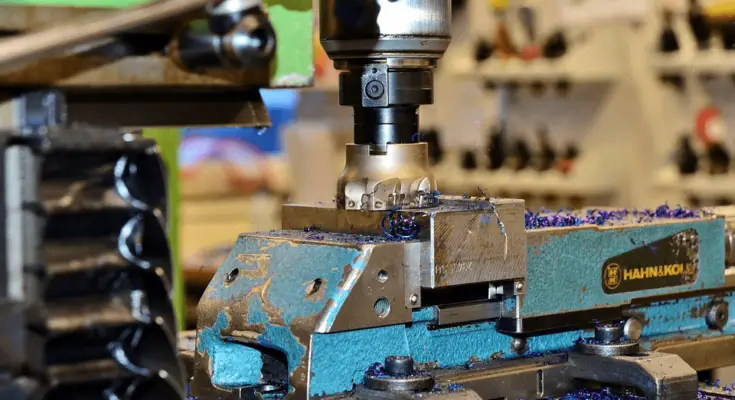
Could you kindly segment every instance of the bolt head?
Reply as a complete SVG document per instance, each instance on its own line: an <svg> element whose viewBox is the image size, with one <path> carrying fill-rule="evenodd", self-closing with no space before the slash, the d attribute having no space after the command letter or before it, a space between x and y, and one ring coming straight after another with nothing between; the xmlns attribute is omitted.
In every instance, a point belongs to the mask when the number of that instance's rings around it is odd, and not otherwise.
<svg viewBox="0 0 735 400"><path fill-rule="evenodd" d="M518 291L522 291L524 289L524 285L523 282L517 282L516 285L516 290Z"/></svg>
<svg viewBox="0 0 735 400"><path fill-rule="evenodd" d="M351 200L347 202L349 208L350 207L355 207L355 205L356 205L354 201Z"/></svg>
<svg viewBox="0 0 735 400"><path fill-rule="evenodd" d="M418 295L414 293L410 295L409 300L411 303L412 304L416 304L418 301Z"/></svg>

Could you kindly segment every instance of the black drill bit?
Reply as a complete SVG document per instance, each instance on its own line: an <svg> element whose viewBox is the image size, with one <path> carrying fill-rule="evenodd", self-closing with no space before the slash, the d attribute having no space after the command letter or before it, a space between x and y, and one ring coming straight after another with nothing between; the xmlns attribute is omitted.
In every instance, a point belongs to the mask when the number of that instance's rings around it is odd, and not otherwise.
<svg viewBox="0 0 735 400"><path fill-rule="evenodd" d="M680 47L678 38L673 28L673 22L674 16L673 11L669 9L665 9L663 12L663 22L664 26L659 39L659 51L663 53L671 53L679 51Z"/></svg>
<svg viewBox="0 0 735 400"><path fill-rule="evenodd" d="M568 48L566 36L562 30L559 30L550 35L543 47L542 52L542 56L547 59L555 59L563 57L567 52Z"/></svg>
<svg viewBox="0 0 735 400"><path fill-rule="evenodd" d="M514 168L517 172L525 169L529 167L532 156L531 151L527 143L521 139L517 139L514 144L514 149L513 158L515 162Z"/></svg>
<svg viewBox="0 0 735 400"><path fill-rule="evenodd" d="M490 42L484 39L480 39L475 46L475 51L474 55L475 61L479 63L485 61L491 57L493 53L494 48Z"/></svg>
<svg viewBox="0 0 735 400"><path fill-rule="evenodd" d="M704 50L709 49L710 45L711 29L698 0L690 0L690 3L688 13L688 19L690 28L700 50Z"/></svg>
<svg viewBox="0 0 735 400"><path fill-rule="evenodd" d="M488 156L489 160L488 169L492 170L496 170L502 167L505 163L507 157L505 133L503 128L493 127L490 134L489 143Z"/></svg>
<svg viewBox="0 0 735 400"><path fill-rule="evenodd" d="M728 174L730 168L731 158L730 154L723 144L719 143L711 143L707 149L707 155L709 162L709 173L713 175Z"/></svg>
<svg viewBox="0 0 735 400"><path fill-rule="evenodd" d="M691 135L685 134L680 137L679 146L677 153L677 164L680 174L687 175L696 173L698 169L699 159L692 145Z"/></svg>
<svg viewBox="0 0 735 400"><path fill-rule="evenodd" d="M547 171L553 168L556 160L556 153L554 149L551 145L550 141L548 137L548 129L545 127L540 127L537 133L540 147L537 169L540 171Z"/></svg>
<svg viewBox="0 0 735 400"><path fill-rule="evenodd" d="M473 170L477 169L478 164L477 163L476 153L472 150L465 150L462 154L461 164L461 168L465 170Z"/></svg>

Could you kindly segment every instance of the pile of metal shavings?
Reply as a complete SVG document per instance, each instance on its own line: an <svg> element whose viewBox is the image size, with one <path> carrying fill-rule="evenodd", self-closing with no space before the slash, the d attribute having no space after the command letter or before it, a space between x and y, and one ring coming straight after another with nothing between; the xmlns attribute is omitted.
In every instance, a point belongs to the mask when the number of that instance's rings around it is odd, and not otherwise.
<svg viewBox="0 0 735 400"><path fill-rule="evenodd" d="M623 393L616 392L609 388L602 388L604 389L596 390L582 389L576 392L567 394L559 398L559 400L646 400L646 398L641 396L636 395L629 392L621 392Z"/></svg>
<svg viewBox="0 0 735 400"><path fill-rule="evenodd" d="M543 210L539 213L525 211L525 229L559 228L589 225L608 226L623 224L634 224L647 223L659 220L684 219L697 219L709 215L706 211L691 209L679 206L673 207L665 204L654 209L589 209L581 211L571 211L565 210L554 212L547 210Z"/></svg>
<svg viewBox="0 0 735 400"><path fill-rule="evenodd" d="M608 388L604 388L599 390L594 390L584 389L562 396L557 400L645 400L645 397L639 396L628 392L618 393ZM705 389L699 388L696 400L730 400L735 398L735 384L731 385L719 386L719 381L716 381L714 385L708 385ZM714 394L718 392L722 394Z"/></svg>

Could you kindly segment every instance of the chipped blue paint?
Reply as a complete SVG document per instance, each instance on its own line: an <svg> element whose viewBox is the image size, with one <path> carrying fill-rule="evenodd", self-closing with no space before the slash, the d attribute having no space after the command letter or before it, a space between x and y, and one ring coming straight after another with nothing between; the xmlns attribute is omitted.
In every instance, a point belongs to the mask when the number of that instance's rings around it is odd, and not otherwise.
<svg viewBox="0 0 735 400"><path fill-rule="evenodd" d="M650 349L653 342L658 342L673 339L681 340L685 339L690 340L735 334L735 313L730 313L728 322L722 330L712 330L707 326L705 317L708 307L713 298L709 296L702 296L657 303L645 308L636 310L645 314L644 334L645 338L641 344L645 349ZM735 300L735 294L730 294L722 299L732 305Z"/></svg>
<svg viewBox="0 0 735 400"><path fill-rule="evenodd" d="M719 219L629 228L622 230L581 229L562 235L549 235L545 242L528 248L528 278L527 293L520 312L524 317L590 309L602 306L613 306L627 302L632 298L719 287L724 283L724 220ZM605 294L601 284L601 269L606 259L639 247L641 243L650 243L690 228L696 229L699 235L700 245L699 261L701 266L697 281L690 285L629 293Z"/></svg>
<svg viewBox="0 0 735 400"><path fill-rule="evenodd" d="M502 350L504 358L515 357L510 348L512 338L497 332L494 323L482 323L456 327L429 330L429 322L415 322L434 313L425 309L417 312L419 316L414 315L414 323L410 326L401 325L329 334L315 334L312 339L312 354L319 355L312 358L311 370L310 395L315 396L336 393L352 389L353 384L362 382L364 372L373 363L382 362L387 355L410 355L419 363L437 363L439 367L464 366L473 356L488 360ZM533 352L547 352L569 349L580 335L582 331L574 331L530 339L529 344L533 346Z"/></svg>
<svg viewBox="0 0 735 400"><path fill-rule="evenodd" d="M516 298L514 297L508 297L503 300L503 304L504 310L505 312L510 313L514 312L516 310L517 302Z"/></svg>
<svg viewBox="0 0 735 400"><path fill-rule="evenodd" d="M388 355L412 355L418 363L435 363L441 367L462 366L475 357L484 360L518 357L510 349L512 338L497 332L494 323L489 322L439 329L428 329L438 315L434 306L414 311L411 324L326 334L317 332L311 336L311 350L294 335L294 323L318 316L330 326L352 287L345 271L357 276L362 272L370 256L370 246L364 237L355 236L354 246L341 247L335 243L349 243L349 234L334 240L329 238L317 240L296 232L284 234L242 236L215 276L205 297L221 300L247 299L247 315L230 316L258 327L257 343L286 353L290 373L309 356L311 371L308 396L328 395L351 390L354 384L362 382L364 372L371 364L382 361ZM695 284L684 288L671 288L635 293L637 297L687 290L712 288L724 283L724 224L718 220L632 228L621 231L582 230L563 236L550 236L546 243L529 248L529 270L523 315L536 315L594 308L598 306L623 304L630 300L632 294L606 295L602 290L600 279L602 264L608 258L689 228L695 228L700 236L700 274ZM650 347L651 342L672 338L689 338L717 336L723 332L709 330L700 311L710 300L709 296L658 303L636 310L646 315L643 344ZM200 330L199 352L206 351L228 362L211 378L222 386L253 380L252 371L260 369L262 361L244 353L238 360L220 333L233 323L221 313L214 326ZM529 353L544 353L568 350L579 337L592 335L591 331L572 330L528 338ZM307 286L316 278L322 279L322 296L306 297ZM225 277L234 267L240 270L238 279L225 285ZM735 312L724 333L735 334ZM515 299L508 299L503 305L512 308ZM732 295L726 301L735 301Z"/></svg>
<svg viewBox="0 0 735 400"><path fill-rule="evenodd" d="M262 345L269 348L277 349L286 355L290 373L300 364L302 358L306 353L306 346L300 343L293 334L288 326L277 325L269 323L268 315L262 309L262 303L258 296L250 296L248 300L248 323L253 324L262 324L264 330L258 337L258 342Z"/></svg>
<svg viewBox="0 0 735 400"><path fill-rule="evenodd" d="M346 296L339 287L345 267L364 268L365 257L359 257L363 250L327 243L301 243L285 240L281 237L244 235L239 238L232 251L215 274L202 298L227 302L239 299L247 299L248 315L234 315L230 318L245 318L248 324L262 327L256 339L259 344L281 351L287 356L289 373L293 373L306 355L306 344L300 342L292 331L292 323L315 317L321 313L330 299L337 305L325 311L323 317L333 320ZM222 338L222 331L228 328L227 319L221 314L214 325L200 330L200 336L207 339L199 341L198 353L213 353L232 344ZM227 387L235 385L243 379L235 374L244 368L245 363L253 363L253 368L261 369L257 362L247 357L228 366L223 365L214 371L213 382L216 378L220 386ZM316 279L321 279L321 287L318 295L307 296L307 288ZM227 283L227 277L234 268L239 270L238 276L233 282ZM248 349L245 345L235 344L239 349Z"/></svg>
<svg viewBox="0 0 735 400"><path fill-rule="evenodd" d="M227 315L223 312L219 312L216 323L212 327L200 330L198 334L198 352L206 351L209 356L212 374L211 379L213 384L220 387L227 388L258 384L261 378L262 360L260 352L247 346L222 339L220 335L220 331L227 328L228 324Z"/></svg>

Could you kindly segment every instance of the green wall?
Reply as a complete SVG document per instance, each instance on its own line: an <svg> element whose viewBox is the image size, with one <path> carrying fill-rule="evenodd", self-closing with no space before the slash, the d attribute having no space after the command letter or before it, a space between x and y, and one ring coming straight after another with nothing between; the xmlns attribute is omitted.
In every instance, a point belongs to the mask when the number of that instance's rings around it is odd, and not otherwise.
<svg viewBox="0 0 735 400"><path fill-rule="evenodd" d="M179 222L180 196L178 169L178 149L180 141L180 133L178 129L166 128L168 129L147 129L143 131L144 136L157 140L167 170L168 182L169 206L168 210L169 236L173 265L174 305L178 321L179 329L183 329L186 315L185 290L183 279L183 273L180 262L179 234L180 230Z"/></svg>

